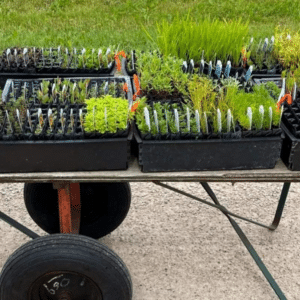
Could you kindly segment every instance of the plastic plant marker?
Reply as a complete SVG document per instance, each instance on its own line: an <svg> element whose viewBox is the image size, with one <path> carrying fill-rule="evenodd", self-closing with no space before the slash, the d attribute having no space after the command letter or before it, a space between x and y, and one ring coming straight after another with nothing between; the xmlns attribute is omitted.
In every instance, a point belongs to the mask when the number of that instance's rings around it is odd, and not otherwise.
<svg viewBox="0 0 300 300"><path fill-rule="evenodd" d="M29 126L32 133L33 129L31 117L29 110L27 108L27 117L29 125Z"/></svg>
<svg viewBox="0 0 300 300"><path fill-rule="evenodd" d="M204 70L204 66L205 62L204 64L204 59L201 59L199 72L201 76L202 73L203 75Z"/></svg>
<svg viewBox="0 0 300 300"><path fill-rule="evenodd" d="M97 98L98 92L98 84L96 81L95 88L94 97Z"/></svg>
<svg viewBox="0 0 300 300"><path fill-rule="evenodd" d="M227 61L227 63L224 74L225 76L225 78L229 78L230 74L231 66L231 62L229 61Z"/></svg>
<svg viewBox="0 0 300 300"><path fill-rule="evenodd" d="M227 132L230 132L231 130L232 116L231 111L232 110L228 109L227 114Z"/></svg>
<svg viewBox="0 0 300 300"><path fill-rule="evenodd" d="M104 111L105 121L106 129L108 129L107 115L107 109L106 106Z"/></svg>
<svg viewBox="0 0 300 300"><path fill-rule="evenodd" d="M94 129L96 132L96 124L95 111L96 107L94 105L93 110L93 123Z"/></svg>
<svg viewBox="0 0 300 300"><path fill-rule="evenodd" d="M184 61L182 66L184 74L185 73L186 73L188 69L187 63L188 62Z"/></svg>
<svg viewBox="0 0 300 300"><path fill-rule="evenodd" d="M60 110L60 118L62 129L63 130L64 130L65 124L65 119L62 107Z"/></svg>
<svg viewBox="0 0 300 300"><path fill-rule="evenodd" d="M48 110L48 117L49 125L51 129L52 131L54 127L54 120L52 110L50 107Z"/></svg>
<svg viewBox="0 0 300 300"><path fill-rule="evenodd" d="M80 125L83 132L83 126L84 122L83 113L82 109L79 109L79 113Z"/></svg>
<svg viewBox="0 0 300 300"><path fill-rule="evenodd" d="M134 51L131 51L131 58L132 70L134 70L134 62L135 64L134 60L135 54L134 56Z"/></svg>
<svg viewBox="0 0 300 300"><path fill-rule="evenodd" d="M291 35L289 33L287 36L288 41L289 40L291 40Z"/></svg>
<svg viewBox="0 0 300 300"><path fill-rule="evenodd" d="M204 60L204 50L202 50L201 60L205 61Z"/></svg>
<svg viewBox="0 0 300 300"><path fill-rule="evenodd" d="M192 58L190 61L190 71L189 69L190 73L193 73L194 67L194 61Z"/></svg>
<svg viewBox="0 0 300 300"><path fill-rule="evenodd" d="M10 133L13 133L13 129L12 125L10 121L9 115L7 110L4 112L6 112L6 116L10 131L12 132Z"/></svg>
<svg viewBox="0 0 300 300"><path fill-rule="evenodd" d="M269 114L270 124L269 128L271 131L272 126L273 112L272 107L269 107Z"/></svg>
<svg viewBox="0 0 300 300"><path fill-rule="evenodd" d="M217 110L217 120L218 132L221 133L222 131L222 125L221 116L221 112L219 108Z"/></svg>
<svg viewBox="0 0 300 300"><path fill-rule="evenodd" d="M253 66L250 66L245 75L245 79L247 83L250 78L253 70Z"/></svg>
<svg viewBox="0 0 300 300"><path fill-rule="evenodd" d="M19 109L16 109L16 113L19 125L20 125L20 128L22 128L22 123L21 122Z"/></svg>
<svg viewBox="0 0 300 300"><path fill-rule="evenodd" d="M178 133L180 130L179 123L179 119L178 110L176 109L174 109L175 124L175 125Z"/></svg>
<svg viewBox="0 0 300 300"><path fill-rule="evenodd" d="M264 44L263 47L263 51L266 52L268 47L269 42L268 39L269 38L265 38Z"/></svg>
<svg viewBox="0 0 300 300"><path fill-rule="evenodd" d="M211 77L212 69L212 61L209 62L208 72L208 76Z"/></svg>
<svg viewBox="0 0 300 300"><path fill-rule="evenodd" d="M188 107L186 108L187 118L187 127L189 133L190 131L190 111Z"/></svg>
<svg viewBox="0 0 300 300"><path fill-rule="evenodd" d="M55 82L52 86L52 95L55 96L55 85L56 87Z"/></svg>
<svg viewBox="0 0 300 300"><path fill-rule="evenodd" d="M70 116L71 126L72 130L74 130L75 124L75 120L73 110L73 108L71 108L70 111Z"/></svg>
<svg viewBox="0 0 300 300"><path fill-rule="evenodd" d="M109 90L108 81L107 81L104 86L104 93L105 95L108 94Z"/></svg>
<svg viewBox="0 0 300 300"><path fill-rule="evenodd" d="M200 133L201 132L200 127L200 116L198 110L195 110L195 118L197 127L197 131Z"/></svg>
<svg viewBox="0 0 300 300"><path fill-rule="evenodd" d="M209 134L208 121L206 112L204 112L204 116L205 124L206 133Z"/></svg>
<svg viewBox="0 0 300 300"><path fill-rule="evenodd" d="M106 55L107 56L111 53L111 49L109 48L107 48Z"/></svg>
<svg viewBox="0 0 300 300"><path fill-rule="evenodd" d="M68 49L67 47L65 50L66 55L68 55L69 54Z"/></svg>
<svg viewBox="0 0 300 300"><path fill-rule="evenodd" d="M215 73L217 76L219 80L221 75L222 69L222 64L220 60L218 60L217 63Z"/></svg>
<svg viewBox="0 0 300 300"><path fill-rule="evenodd" d="M261 121L260 124L260 128L258 129L262 129L264 117L264 109L263 105L260 105L259 108L259 112Z"/></svg>
<svg viewBox="0 0 300 300"><path fill-rule="evenodd" d="M9 60L11 50L9 48L6 52L7 60L9 68L10 66L10 58Z"/></svg>
<svg viewBox="0 0 300 300"><path fill-rule="evenodd" d="M285 92L285 78L283 78L282 81L282 88L280 94L278 98L278 102L277 100L278 103L280 101L283 96L284 98Z"/></svg>
<svg viewBox="0 0 300 300"><path fill-rule="evenodd" d="M38 108L38 113L39 125L42 127L44 123L43 117L42 110L41 108Z"/></svg>
<svg viewBox="0 0 300 300"><path fill-rule="evenodd" d="M168 134L169 129L168 131L168 118L166 110L165 112L166 126L166 131Z"/></svg>
<svg viewBox="0 0 300 300"><path fill-rule="evenodd" d="M249 122L249 126L248 130L251 130L252 126L252 111L251 107L248 107L247 110L247 115Z"/></svg>
<svg viewBox="0 0 300 300"><path fill-rule="evenodd" d="M147 107L145 107L144 110L144 115L146 124L148 127L150 133L151 127L150 120L149 111Z"/></svg>
<svg viewBox="0 0 300 300"><path fill-rule="evenodd" d="M159 134L159 125L157 111L155 110L153 110L154 120L157 131Z"/></svg>
<svg viewBox="0 0 300 300"><path fill-rule="evenodd" d="M293 101L297 100L296 99L297 91L297 85L295 81L293 89Z"/></svg>

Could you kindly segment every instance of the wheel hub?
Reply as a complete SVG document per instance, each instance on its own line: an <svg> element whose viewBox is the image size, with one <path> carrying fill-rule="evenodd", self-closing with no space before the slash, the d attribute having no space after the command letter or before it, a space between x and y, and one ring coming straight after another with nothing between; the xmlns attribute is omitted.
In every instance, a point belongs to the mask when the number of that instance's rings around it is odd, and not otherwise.
<svg viewBox="0 0 300 300"><path fill-rule="evenodd" d="M102 294L100 289L93 281L93 280L79 273L62 271L63 272L53 272L47 273L43 275L34 282L30 287L28 295L28 299L33 300L103 300Z"/></svg>

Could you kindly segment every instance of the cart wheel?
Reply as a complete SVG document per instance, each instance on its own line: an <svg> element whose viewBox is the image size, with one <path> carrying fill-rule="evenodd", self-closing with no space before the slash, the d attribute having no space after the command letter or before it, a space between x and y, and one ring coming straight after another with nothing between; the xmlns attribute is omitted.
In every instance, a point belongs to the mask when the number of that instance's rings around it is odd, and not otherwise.
<svg viewBox="0 0 300 300"><path fill-rule="evenodd" d="M80 229L79 233L97 239L106 235L111 232L119 226L125 218L129 210L131 201L131 193L129 183L80 183L81 209ZM54 189L52 183L26 183L24 189L24 198L26 207L31 217L39 227L51 234L60 232L59 220L58 197L58 192Z"/></svg>
<svg viewBox="0 0 300 300"><path fill-rule="evenodd" d="M22 299L35 300L119 300L128 300L132 299L132 286L129 272L122 260L111 250L106 246L88 237L76 235L57 234L38 238L29 242L18 249L13 253L3 267L0 277L0 299L18 300Z"/></svg>

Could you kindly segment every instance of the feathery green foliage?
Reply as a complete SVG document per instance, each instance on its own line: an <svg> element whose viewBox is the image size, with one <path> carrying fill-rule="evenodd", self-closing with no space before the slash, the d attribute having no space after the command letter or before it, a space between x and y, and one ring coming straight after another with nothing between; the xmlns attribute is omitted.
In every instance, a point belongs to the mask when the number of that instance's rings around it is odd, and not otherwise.
<svg viewBox="0 0 300 300"><path fill-rule="evenodd" d="M84 126L84 130L87 132L95 132L106 133L104 132L114 133L120 130L124 130L127 128L129 117L128 101L126 99L118 98L114 98L109 95L107 95L101 98L92 98L85 101L87 108L87 114L85 115Z"/></svg>

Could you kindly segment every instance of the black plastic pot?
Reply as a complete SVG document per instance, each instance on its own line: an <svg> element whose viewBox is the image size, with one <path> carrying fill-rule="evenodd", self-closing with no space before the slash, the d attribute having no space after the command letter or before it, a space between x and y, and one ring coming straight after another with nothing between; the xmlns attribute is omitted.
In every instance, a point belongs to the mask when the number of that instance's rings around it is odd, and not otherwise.
<svg viewBox="0 0 300 300"><path fill-rule="evenodd" d="M226 139L172 140L142 140L142 139L136 128L134 128L134 135L138 145L139 164L141 165L143 172L185 171L223 170L263 169L267 169L274 168L276 163L279 159L282 142L282 136L256 137L233 139Z"/></svg>

